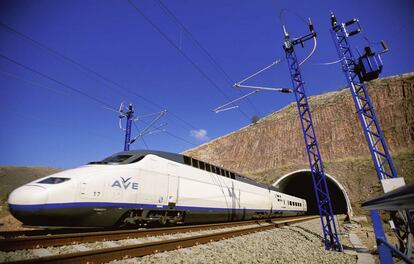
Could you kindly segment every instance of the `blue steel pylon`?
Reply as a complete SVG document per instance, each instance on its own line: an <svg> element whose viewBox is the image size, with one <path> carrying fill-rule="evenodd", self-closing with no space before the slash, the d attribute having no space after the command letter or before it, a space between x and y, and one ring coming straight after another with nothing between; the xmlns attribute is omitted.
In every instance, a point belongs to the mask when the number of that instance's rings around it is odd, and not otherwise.
<svg viewBox="0 0 414 264"><path fill-rule="evenodd" d="M122 112L122 117L120 114L120 118L125 117L126 117L126 123L125 136L124 147L124 151L128 151L130 149L131 133L132 122L134 110L132 104L129 104L127 112L123 113Z"/></svg>
<svg viewBox="0 0 414 264"><path fill-rule="evenodd" d="M358 115L360 121L365 135L378 177L380 181L385 179L396 178L397 176L383 133L381 129L369 95L364 82L366 72L362 72L361 64L353 55L348 38L360 32L359 22L356 18L345 23L338 24L334 15L332 13L331 18L332 25L331 32L340 60L341 58L342 68L351 91ZM374 229L377 240L380 238L386 240L380 216L378 210L371 210L371 215L373 222ZM383 244L379 244L378 249L380 257L382 263L393 263L390 249ZM382 63L379 57L375 58L375 54L373 53L370 55L374 61L367 60L365 64L378 73L376 75L377 77L382 68L382 64L376 65L377 62ZM357 28L348 32L347 28L357 23Z"/></svg>
<svg viewBox="0 0 414 264"><path fill-rule="evenodd" d="M305 143L308 158L317 202L323 231L325 249L329 250L342 251L342 247L338 237L330 198L323 165L312 120L311 113L306 94L303 80L301 75L300 68L294 49L294 45L301 44L302 46L305 41L317 37L312 25L311 22L309 26L311 33L303 37L296 39L291 39L285 29L285 40L283 48L284 48L293 85L293 91L295 95Z"/></svg>

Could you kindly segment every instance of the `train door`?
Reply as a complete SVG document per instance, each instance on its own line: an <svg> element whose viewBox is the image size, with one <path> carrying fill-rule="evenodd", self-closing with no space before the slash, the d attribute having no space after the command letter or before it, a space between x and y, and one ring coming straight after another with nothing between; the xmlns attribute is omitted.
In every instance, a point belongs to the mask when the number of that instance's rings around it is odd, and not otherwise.
<svg viewBox="0 0 414 264"><path fill-rule="evenodd" d="M236 218L236 211L237 213L236 207L238 207L237 204L237 197L234 184L234 181L231 181L231 187L229 191L230 196L231 200L231 221L234 221Z"/></svg>
<svg viewBox="0 0 414 264"><path fill-rule="evenodd" d="M174 208L175 206L178 201L178 196L179 180L179 176L178 172L179 166L178 166L174 164L168 164L167 170L168 176L168 196L167 194L168 204L169 208Z"/></svg>
<svg viewBox="0 0 414 264"><path fill-rule="evenodd" d="M79 190L79 196L81 199L81 201L90 200L99 200L102 196L103 198L103 184L102 182L90 177L85 177L80 181Z"/></svg>

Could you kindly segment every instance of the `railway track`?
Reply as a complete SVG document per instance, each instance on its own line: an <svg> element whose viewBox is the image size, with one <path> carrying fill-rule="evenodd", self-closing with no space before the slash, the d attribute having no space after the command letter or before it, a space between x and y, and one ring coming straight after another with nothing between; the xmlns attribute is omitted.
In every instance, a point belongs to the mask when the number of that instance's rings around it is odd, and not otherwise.
<svg viewBox="0 0 414 264"><path fill-rule="evenodd" d="M77 233L85 233L92 232L105 231L120 230L114 228L110 229L96 228L58 228L56 229L38 229L22 230L4 231L0 232L0 239L3 239L19 237L35 236L56 235L60 234Z"/></svg>
<svg viewBox="0 0 414 264"><path fill-rule="evenodd" d="M168 235L187 232L191 232L239 226L257 223L262 223L267 220L253 220L251 221L246 221L199 225L171 227L157 228L136 230L127 229L129 230L106 231L71 233L51 235L50 234L37 236L36 235L25 237L19 237L0 239L0 251L11 251L25 249L33 249L52 246L59 246L63 245L85 243L110 240L112 241L153 236Z"/></svg>
<svg viewBox="0 0 414 264"><path fill-rule="evenodd" d="M4 231L0 232L0 241L3 239L11 239L21 237L45 236L58 235L63 235L72 234L72 236L76 236L82 234L87 235L87 233L101 232L118 231L135 231L139 229L133 228L124 227L124 228L115 227L113 228L67 228L45 229L44 228L25 230L20 230ZM239 221L241 222L221 223L219 224L233 224L255 222L253 221ZM150 227L148 226L144 226L139 230L150 228L155 231L155 226ZM279 219L286 219L290 217L284 217L282 218L276 218ZM186 225L181 225L182 228ZM2 250L1 247L0 245L0 250Z"/></svg>
<svg viewBox="0 0 414 264"><path fill-rule="evenodd" d="M98 232L90 232L84 233L26 237L2 239L0 241L0 251L8 251L22 249L30 249L42 247L66 245L77 243L82 243L102 241L109 241L166 235L194 232L206 230L223 229L227 229L223 231L213 233L183 237L184 238L160 240L160 241L98 249L60 255L56 255L11 262L7 263L77 263L81 262L98 263L119 259L143 256L160 252L172 250L220 240L266 230L298 222L306 221L318 217L316 216L280 218L269 221L262 220L224 223L192 226L186 226L140 230L129 230ZM233 227L242 227L246 225L246 228L239 228L235 230L227 230Z"/></svg>

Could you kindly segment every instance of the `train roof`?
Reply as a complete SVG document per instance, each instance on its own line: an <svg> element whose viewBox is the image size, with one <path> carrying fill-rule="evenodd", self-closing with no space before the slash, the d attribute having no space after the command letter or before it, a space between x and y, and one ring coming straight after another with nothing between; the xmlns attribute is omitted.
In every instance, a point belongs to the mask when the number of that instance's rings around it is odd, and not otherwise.
<svg viewBox="0 0 414 264"><path fill-rule="evenodd" d="M131 150L129 151L125 151L114 154L117 155L138 155L142 156L150 154L156 155L166 159L180 163L184 163L184 157L183 155L174 153L156 150Z"/></svg>
<svg viewBox="0 0 414 264"><path fill-rule="evenodd" d="M116 156L121 155L139 157L144 156L150 154L156 155L165 159L169 160L186 165L192 166L189 164L189 160L197 160L188 156L183 155L169 152L154 150L131 150L129 151L125 151L116 153L111 156ZM225 169L221 167L210 164L206 162L202 161L205 164L216 167L228 172L234 176L233 179L260 187L269 189L275 191L279 190L275 187L270 185L259 183L254 180L250 178L233 172ZM137 159L132 157L132 161ZM90 164L96 164L94 161ZM223 177L227 177L219 174L217 174Z"/></svg>

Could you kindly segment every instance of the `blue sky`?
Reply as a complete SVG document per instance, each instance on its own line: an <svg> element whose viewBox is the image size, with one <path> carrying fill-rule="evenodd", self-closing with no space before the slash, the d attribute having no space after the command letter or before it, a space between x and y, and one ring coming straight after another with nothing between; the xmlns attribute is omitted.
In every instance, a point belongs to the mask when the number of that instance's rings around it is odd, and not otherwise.
<svg viewBox="0 0 414 264"><path fill-rule="evenodd" d="M409 0L343 1L198 1L181 0L162 2L181 22L224 70L230 80L211 63L209 59L172 17L165 13L158 1L131 1L152 21L152 25L127 1L54 1L2 0L0 4L0 97L0 146L0 165L46 166L68 168L105 157L123 149L123 132L118 128L117 114L104 107L118 108L121 101L134 104L138 116L166 109L170 112L161 121L167 123L167 132L148 135L145 139L149 148L175 152L180 152L248 125L253 115L265 116L293 102L293 95L262 92L239 104L242 111L236 110L215 114L211 110L233 98L240 96L240 92L230 87L233 81L238 81L283 56L280 11L286 9L282 18L292 36L308 33L303 19L311 17L318 35L318 48L311 60L301 68L309 96L346 87L345 80L339 65L323 66L317 64L337 60L337 54L329 33L329 12L334 11L340 22L356 17L360 19L364 35L373 42L385 39L391 51L383 56L384 66L383 77L414 71L413 2ZM291 87L286 61L253 80L248 84L275 87ZM298 57L305 57L312 45L309 41L303 49L297 48ZM367 42L360 36L352 43L361 50ZM137 141L131 148L146 148L141 141ZM19 32L32 39L28 40L12 30ZM138 121L137 126L141 129L146 125ZM194 63L203 73L196 69Z"/></svg>

